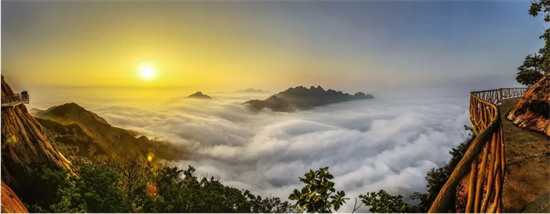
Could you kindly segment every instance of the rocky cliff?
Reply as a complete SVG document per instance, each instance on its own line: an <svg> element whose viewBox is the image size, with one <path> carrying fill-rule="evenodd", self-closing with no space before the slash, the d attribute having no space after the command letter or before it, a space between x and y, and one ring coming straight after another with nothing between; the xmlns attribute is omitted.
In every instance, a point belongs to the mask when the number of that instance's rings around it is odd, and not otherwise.
<svg viewBox="0 0 550 214"><path fill-rule="evenodd" d="M30 178L32 171L36 166L44 165L57 166L66 169L71 169L71 164L52 144L43 132L43 128L35 118L29 114L24 104L11 107L2 107L1 116L1 141L2 151L1 156L2 180L21 196L23 186ZM14 101L14 93L2 75L1 90L2 102Z"/></svg>
<svg viewBox="0 0 550 214"><path fill-rule="evenodd" d="M16 194L3 182L1 182L1 212L4 213L28 213L28 211L22 202Z"/></svg>
<svg viewBox="0 0 550 214"><path fill-rule="evenodd" d="M531 87L508 114L507 118L520 127L540 132L550 136L550 74L546 74L542 79Z"/></svg>

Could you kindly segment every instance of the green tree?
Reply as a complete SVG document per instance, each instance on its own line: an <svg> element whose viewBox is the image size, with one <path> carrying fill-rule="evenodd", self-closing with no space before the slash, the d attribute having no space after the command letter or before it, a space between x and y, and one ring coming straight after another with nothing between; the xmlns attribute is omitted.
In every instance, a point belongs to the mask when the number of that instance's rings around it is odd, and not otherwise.
<svg viewBox="0 0 550 214"><path fill-rule="evenodd" d="M82 165L74 170L79 176L73 176L69 177L65 174L66 179L62 186L57 191L54 202L48 207L49 211L56 212L97 212L110 213L131 212L130 204L128 204L120 187L120 177L118 173L102 166Z"/></svg>
<svg viewBox="0 0 550 214"><path fill-rule="evenodd" d="M49 206L51 211L57 213L81 213L88 212L87 205L82 196L80 192L76 186L75 180L71 179L72 181L67 182L68 185L58 190L55 203Z"/></svg>
<svg viewBox="0 0 550 214"><path fill-rule="evenodd" d="M290 204L287 202L282 202L279 198L273 197L263 198L252 194L247 190L243 190L223 185L218 178L211 177L198 179L195 175L195 168L189 166L188 170L181 170L176 167L160 167L152 172L150 177L136 186L133 191L134 205L137 211L144 212L207 212L211 213L222 212L228 213L235 212L247 213L252 212L290 212ZM154 197L147 196L147 185L155 185L158 190L158 195Z"/></svg>
<svg viewBox="0 0 550 214"><path fill-rule="evenodd" d="M543 16L543 19L546 23L550 23L550 0L534 0L529 10L529 14L535 17L541 15L539 16ZM544 33L544 34L540 36L540 38L545 40L545 46L541 49L540 53L542 54L543 61L542 65L542 69L546 72L550 71L550 28L547 28Z"/></svg>
<svg viewBox="0 0 550 214"><path fill-rule="evenodd" d="M81 178L72 177L76 184L76 188L87 208L87 212L114 212L118 213L131 211L130 206L125 199L122 189L120 188L121 180L120 174L111 169L100 166L88 165L84 165L79 168L78 173Z"/></svg>
<svg viewBox="0 0 550 214"><path fill-rule="evenodd" d="M132 160L119 164L93 164L73 163L73 169L77 176L71 176L65 171L55 168L39 167L34 174L34 181L40 188L35 191L32 198L22 198L25 203L30 205L29 210L33 212L104 212L108 213L119 212L207 212L211 213L220 212L240 212L244 213L255 212L292 212L290 204L275 197L269 197L263 198L252 194L247 190L243 190L223 185L217 177L199 178L195 176L195 169L190 166L186 171L175 167L160 166L153 168L149 165L137 163Z"/></svg>
<svg viewBox="0 0 550 214"><path fill-rule="evenodd" d="M518 82L529 87L536 83L542 77L545 72L543 68L544 59L542 55L536 53L532 55L531 54L527 55L525 59L523 64L518 68L518 72L516 78L517 82ZM543 50L541 48L541 53Z"/></svg>
<svg viewBox="0 0 550 214"><path fill-rule="evenodd" d="M364 205L371 206L369 211L373 213L399 213L408 212L409 206L404 200L403 196L399 195L395 196L388 194L385 190L381 190L378 192L370 192L365 195L360 195L359 197Z"/></svg>
<svg viewBox="0 0 550 214"><path fill-rule="evenodd" d="M539 38L545 40L545 46L539 50L539 53L532 54L527 55L522 65L518 68L518 72L516 78L518 82L529 87L538 81L542 76L550 71L550 28L547 28L543 34ZM529 10L529 14L535 17L539 16L543 16L543 20L548 23L550 23L550 0L538 0L533 1Z"/></svg>
<svg viewBox="0 0 550 214"><path fill-rule="evenodd" d="M36 166L31 175L31 180L23 186L32 188L25 188L25 197L23 198L23 202L30 205L28 208L30 212L53 212L49 208L50 205L56 202L56 199L59 189L62 189L69 185L67 177L68 172L56 166L51 165L47 165L43 166Z"/></svg>
<svg viewBox="0 0 550 214"><path fill-rule="evenodd" d="M311 170L305 174L304 178L299 178L302 182L306 184L301 191L295 189L288 199L297 201L293 207L299 207L300 211L315 212L327 213L332 211L333 209L336 211L346 202L347 198L344 198L346 192L340 191L336 191L334 187L335 184L331 181L334 177L328 170L328 166L315 171Z"/></svg>

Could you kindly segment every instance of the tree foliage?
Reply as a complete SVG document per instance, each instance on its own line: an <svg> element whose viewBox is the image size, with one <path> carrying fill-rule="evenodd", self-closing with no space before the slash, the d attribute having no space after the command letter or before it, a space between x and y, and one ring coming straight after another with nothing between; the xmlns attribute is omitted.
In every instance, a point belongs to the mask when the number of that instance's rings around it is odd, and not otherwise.
<svg viewBox="0 0 550 214"><path fill-rule="evenodd" d="M544 59L542 54L536 54L531 55L531 54L527 55L525 59L523 64L518 68L518 72L516 78L517 82L518 82L529 87L536 83L542 77L545 72L543 68ZM541 53L542 51L544 49L541 49Z"/></svg>
<svg viewBox="0 0 550 214"><path fill-rule="evenodd" d="M334 187L335 184L331 181L334 177L328 170L328 166L315 171L311 170L304 175L304 178L300 177L300 181L306 184L301 190L295 189L289 197L290 200L295 200L296 204L292 207L299 207L300 211L317 212L326 213L339 210L342 205L346 203L345 192L341 191L336 191Z"/></svg>
<svg viewBox="0 0 550 214"><path fill-rule="evenodd" d="M391 195L384 190L380 190L379 192L370 192L365 195L360 195L359 197L364 205L370 206L369 211L373 213L398 213L409 212L409 204L405 202L403 196L399 195L395 196Z"/></svg>
<svg viewBox="0 0 550 214"><path fill-rule="evenodd" d="M545 40L545 46L539 50L539 54L527 55L525 59L523 64L518 69L516 80L523 85L530 86L537 82L542 76L550 71L550 28L547 28L543 34L540 38ZM538 16L543 16L543 20L548 23L550 23L550 0L539 0L537 1L533 1L529 10L529 14L535 17Z"/></svg>
<svg viewBox="0 0 550 214"><path fill-rule="evenodd" d="M540 0L536 1L533 1L531 6L529 10L529 14L535 17L540 15L546 23L550 23L550 0ZM550 70L550 28L547 28L544 33L544 34L540 36L540 38L545 40L545 46L541 49L540 53L542 54L543 60L542 67L545 72L549 72Z"/></svg>
<svg viewBox="0 0 550 214"><path fill-rule="evenodd" d="M36 180L41 186L39 193L31 200L23 200L28 204L33 204L28 208L32 212L96 212L111 213L134 212L169 212L173 213L190 212L207 212L211 213L220 212L291 212L290 204L275 197L264 198L254 195L247 190L241 190L223 185L217 178L199 178L194 175L195 169L191 166L186 170L182 170L176 167L161 166L154 169L147 165L131 161L121 164L82 164L75 168L77 176L69 176L68 172L55 168L43 167L36 171Z"/></svg>

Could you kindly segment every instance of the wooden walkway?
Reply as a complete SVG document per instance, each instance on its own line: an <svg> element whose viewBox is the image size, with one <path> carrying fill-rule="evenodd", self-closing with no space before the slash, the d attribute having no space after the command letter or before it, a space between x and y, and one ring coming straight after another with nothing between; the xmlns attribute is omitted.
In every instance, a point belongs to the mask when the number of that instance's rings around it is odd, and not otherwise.
<svg viewBox="0 0 550 214"><path fill-rule="evenodd" d="M503 212L542 212L546 213L550 212L550 141L548 137L540 133L524 129L518 127L506 118L507 113L513 108L520 98L515 98L504 100L500 106L503 130L504 136L506 171L504 182L502 204L503 202Z"/></svg>
<svg viewBox="0 0 550 214"><path fill-rule="evenodd" d="M2 102L1 107L14 107L21 104L27 104L23 101L15 101L11 102L3 103Z"/></svg>
<svg viewBox="0 0 550 214"><path fill-rule="evenodd" d="M2 100L1 107L14 107L23 104L29 104L29 97L28 93L17 93L10 96L6 95L5 98L3 95Z"/></svg>

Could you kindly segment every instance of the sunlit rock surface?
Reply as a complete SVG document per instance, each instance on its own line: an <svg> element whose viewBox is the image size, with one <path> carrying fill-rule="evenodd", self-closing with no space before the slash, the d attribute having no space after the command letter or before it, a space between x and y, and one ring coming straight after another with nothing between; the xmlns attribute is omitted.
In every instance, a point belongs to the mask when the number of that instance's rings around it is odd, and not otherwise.
<svg viewBox="0 0 550 214"><path fill-rule="evenodd" d="M531 87L514 107L507 116L507 118L519 126L528 129L540 132L550 136L550 96L550 74L546 74L542 79Z"/></svg>
<svg viewBox="0 0 550 214"><path fill-rule="evenodd" d="M2 181L11 187L18 194L22 187L21 185L29 180L32 171L36 165L52 165L67 169L71 169L71 164L51 143L44 133L43 128L35 118L28 113L25 105L19 105L12 107L3 107L1 112L2 124L1 128L2 134L1 140L2 146L1 163L2 161ZM14 93L8 84L4 80L2 75L2 102L13 100Z"/></svg>
<svg viewBox="0 0 550 214"><path fill-rule="evenodd" d="M28 211L22 202L16 194L3 182L1 182L1 212L4 213L28 213Z"/></svg>

